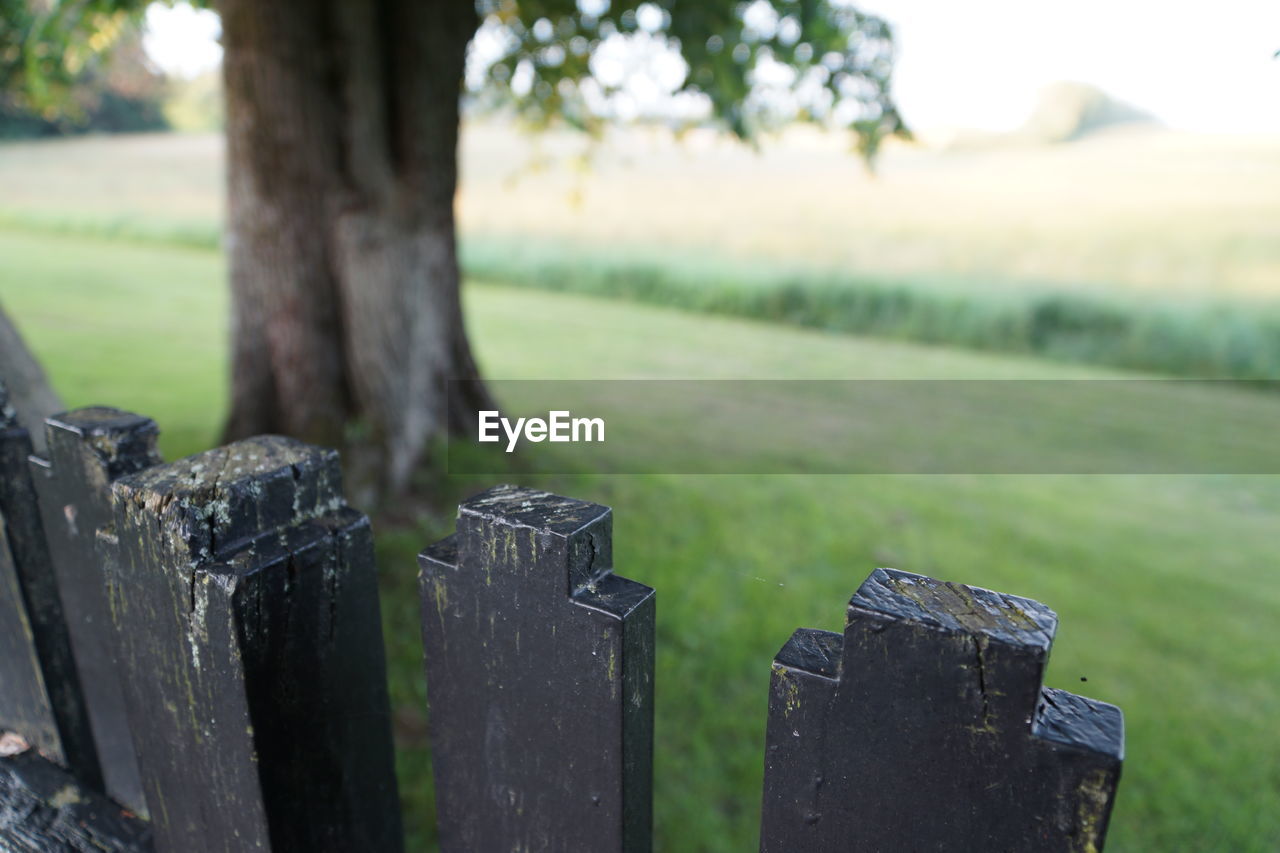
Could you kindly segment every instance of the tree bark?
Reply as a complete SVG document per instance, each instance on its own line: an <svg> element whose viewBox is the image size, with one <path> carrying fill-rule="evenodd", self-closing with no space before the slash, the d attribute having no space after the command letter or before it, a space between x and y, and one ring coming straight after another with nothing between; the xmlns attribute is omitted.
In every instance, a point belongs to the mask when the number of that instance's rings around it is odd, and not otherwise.
<svg viewBox="0 0 1280 853"><path fill-rule="evenodd" d="M50 385L40 365L30 351L4 310L0 307L0 388L7 388L8 405L13 407L20 425L28 430L35 450L40 453L45 452L46 434L44 423L45 419L64 410L62 402ZM0 389L0 400L4 398L4 392Z"/></svg>
<svg viewBox="0 0 1280 853"><path fill-rule="evenodd" d="M377 482L383 491L404 489L430 438L470 421L475 409L487 403L462 322L454 220L460 92L467 44L478 23L471 0L382 0L358 3L318 0L265 3L248 0L217 0L223 32L228 154L228 247L233 303L232 402L226 432L228 440L259 433L282 433L344 449L358 488Z"/></svg>

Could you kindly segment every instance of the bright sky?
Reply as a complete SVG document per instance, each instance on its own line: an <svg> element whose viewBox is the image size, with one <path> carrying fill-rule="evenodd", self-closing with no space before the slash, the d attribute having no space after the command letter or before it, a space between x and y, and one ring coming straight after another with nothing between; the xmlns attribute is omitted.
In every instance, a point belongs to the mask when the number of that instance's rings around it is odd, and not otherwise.
<svg viewBox="0 0 1280 853"><path fill-rule="evenodd" d="M222 50L217 40L220 34L220 24L217 14L209 10L197 10L184 2L170 7L155 3L148 8L146 18L147 33L144 38L144 47L149 57L165 72L185 76L192 76L216 67L221 61Z"/></svg>
<svg viewBox="0 0 1280 853"><path fill-rule="evenodd" d="M897 27L900 50L894 89L907 122L919 127L967 126L991 130L1013 129L1027 116L1041 87L1061 79L1090 83L1178 128L1209 131L1280 130L1280 30L1280 3L1275 0L969 0L862 0L862 8L880 14Z"/></svg>
<svg viewBox="0 0 1280 853"><path fill-rule="evenodd" d="M1040 88L1060 80L1084 81L1151 113L1174 128L1232 132L1280 130L1280 20L1280 3L1275 0L974 0L860 0L860 8L882 15L895 26L900 50L894 89L904 117L913 128L966 127L996 131L1012 129L1027 118ZM180 5L172 9L157 5L149 9L146 48L164 70L188 75L216 66L221 53L216 41L219 30L216 15Z"/></svg>

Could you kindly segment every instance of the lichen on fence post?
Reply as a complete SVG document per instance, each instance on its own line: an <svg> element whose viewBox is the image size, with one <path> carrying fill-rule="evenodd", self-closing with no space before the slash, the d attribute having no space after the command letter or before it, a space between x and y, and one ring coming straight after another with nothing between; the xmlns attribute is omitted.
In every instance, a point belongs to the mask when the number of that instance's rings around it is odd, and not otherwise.
<svg viewBox="0 0 1280 853"><path fill-rule="evenodd" d="M80 783L101 790L103 781L85 694L77 672L67 620L51 561L28 464L32 447L27 430L19 425L0 383L0 728L15 731L43 753L65 764Z"/></svg>
<svg viewBox="0 0 1280 853"><path fill-rule="evenodd" d="M110 530L112 523L111 483L119 477L140 471L161 461L155 445L159 429L152 419L112 408L91 406L51 417L46 422L47 459L32 457L31 466L53 566L70 631L72 648L88 708L106 793L141 816L147 814L116 661L117 641L108 602L105 566L114 556Z"/></svg>
<svg viewBox="0 0 1280 853"><path fill-rule="evenodd" d="M460 505L456 533L424 551L420 558L423 626L431 738L441 845L444 851L536 850L648 851L651 843L654 593L650 588L612 574L611 511L607 507L524 488L499 485Z"/></svg>
<svg viewBox="0 0 1280 853"><path fill-rule="evenodd" d="M344 502L336 453L276 436L243 441L121 478L112 487L119 560L109 567L127 703L158 848L190 852L233 850L397 851L402 845L376 581L368 520Z"/></svg>
<svg viewBox="0 0 1280 853"><path fill-rule="evenodd" d="M797 853L855 850L973 850L1098 851L1102 848L1123 758L1123 724L1120 709L1041 685L1057 622L1055 614L1038 602L898 571L878 569L864 582L849 604L844 635L801 628L792 636L773 662L767 734L761 851Z"/></svg>

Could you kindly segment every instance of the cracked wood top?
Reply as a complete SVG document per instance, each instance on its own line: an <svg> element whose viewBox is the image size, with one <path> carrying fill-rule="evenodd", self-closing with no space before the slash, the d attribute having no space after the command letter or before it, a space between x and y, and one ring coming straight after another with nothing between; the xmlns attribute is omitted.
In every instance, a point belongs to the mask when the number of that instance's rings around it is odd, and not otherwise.
<svg viewBox="0 0 1280 853"><path fill-rule="evenodd" d="M848 614L851 621L862 615L915 622L945 631L970 634L1012 646L1040 650L1047 654L1056 631L1057 615L1038 601L897 570L881 568L871 574L851 599Z"/></svg>
<svg viewBox="0 0 1280 853"><path fill-rule="evenodd" d="M241 441L125 477L112 484L115 498L129 513L153 512L159 519L168 548L196 559L212 557L227 559L260 537L345 508L337 453L280 436L262 436Z"/></svg>

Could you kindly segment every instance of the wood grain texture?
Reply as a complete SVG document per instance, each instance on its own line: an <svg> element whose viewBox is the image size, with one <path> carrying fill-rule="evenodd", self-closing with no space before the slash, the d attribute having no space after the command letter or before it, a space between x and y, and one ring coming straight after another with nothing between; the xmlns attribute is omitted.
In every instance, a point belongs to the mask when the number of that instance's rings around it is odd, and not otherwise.
<svg viewBox="0 0 1280 853"><path fill-rule="evenodd" d="M773 663L768 726L761 851L932 850L965 851L1101 851L1123 760L1123 722L1119 708L1041 686L1058 619L1039 602L893 570L877 569L850 601L844 635L801 628L784 646Z"/></svg>
<svg viewBox="0 0 1280 853"><path fill-rule="evenodd" d="M429 713L441 846L444 851L519 850L649 851L651 844L654 592L650 588L612 574L611 511L607 507L517 487L499 485L460 505L456 534L425 550L420 558Z"/></svg>
<svg viewBox="0 0 1280 853"><path fill-rule="evenodd" d="M120 629L125 694L158 848L165 851L400 851L402 844L372 545L367 519L344 504L336 453L276 436L247 440L116 480L113 495L120 560L111 566L112 609Z"/></svg>

